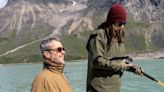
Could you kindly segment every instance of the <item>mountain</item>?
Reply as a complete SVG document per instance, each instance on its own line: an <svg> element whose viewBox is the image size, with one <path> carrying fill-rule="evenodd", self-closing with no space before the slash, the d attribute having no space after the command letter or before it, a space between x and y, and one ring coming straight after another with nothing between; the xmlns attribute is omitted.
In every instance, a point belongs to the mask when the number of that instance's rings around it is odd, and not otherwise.
<svg viewBox="0 0 164 92"><path fill-rule="evenodd" d="M85 48L85 45L91 29L92 30L102 23L102 22L106 20L106 16L109 9L113 2L118 2L122 3L125 7L128 15L128 22L126 28L126 41L127 39L126 45L128 53L137 53L154 51L158 51L163 49L164 44L164 31L162 30L164 26L163 17L164 19L164 10L163 12L164 6L164 1L160 0L8 0L8 5L0 10L0 55L0 63L4 63L9 62L11 63L16 62L24 62L22 63L31 62L37 62L42 60L39 53L39 45L40 41L48 37L53 36L60 38L67 51L66 55L66 59L73 59L86 58L87 56ZM71 44L75 42L77 44Z"/></svg>
<svg viewBox="0 0 164 92"><path fill-rule="evenodd" d="M127 50L128 52L139 53L144 52L157 51L162 49L164 45L164 31L162 30L163 28L164 23L163 20L164 17L163 10L164 1L160 0L95 0L88 0L87 5L88 6L85 10L83 18L84 17L92 20L90 21L92 22L84 22L89 26L85 29L90 29L95 28L99 25L104 21L106 20L106 16L112 3L116 2L116 1L121 3L125 6L128 16L128 22L126 28L126 40L127 40L126 44ZM77 30L75 30L71 32L74 33L72 32L77 32ZM83 22L80 23L84 24ZM77 28L79 28L78 25Z"/></svg>

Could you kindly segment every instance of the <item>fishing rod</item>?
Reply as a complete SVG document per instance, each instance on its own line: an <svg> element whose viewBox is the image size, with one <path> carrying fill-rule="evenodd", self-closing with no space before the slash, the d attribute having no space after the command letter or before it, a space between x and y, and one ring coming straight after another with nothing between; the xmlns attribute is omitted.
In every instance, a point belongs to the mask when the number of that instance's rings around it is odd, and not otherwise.
<svg viewBox="0 0 164 92"><path fill-rule="evenodd" d="M163 83L150 75L144 72L142 72L144 76L156 82L161 86L164 86L164 83ZM125 59L129 62L127 63L132 63L133 61L133 59L128 56L123 56L125 57L116 57L109 59L112 60L121 60Z"/></svg>
<svg viewBox="0 0 164 92"><path fill-rule="evenodd" d="M152 80L158 83L160 86L164 86L164 83L161 82L150 75L144 72L143 71L143 75Z"/></svg>

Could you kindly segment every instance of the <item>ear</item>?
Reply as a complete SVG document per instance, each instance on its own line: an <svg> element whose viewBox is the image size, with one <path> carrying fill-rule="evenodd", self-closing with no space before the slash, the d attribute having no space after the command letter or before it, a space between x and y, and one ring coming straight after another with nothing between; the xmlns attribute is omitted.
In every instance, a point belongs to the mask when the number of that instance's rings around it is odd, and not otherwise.
<svg viewBox="0 0 164 92"><path fill-rule="evenodd" d="M44 57L46 58L50 58L50 53L48 51L44 51L43 54Z"/></svg>

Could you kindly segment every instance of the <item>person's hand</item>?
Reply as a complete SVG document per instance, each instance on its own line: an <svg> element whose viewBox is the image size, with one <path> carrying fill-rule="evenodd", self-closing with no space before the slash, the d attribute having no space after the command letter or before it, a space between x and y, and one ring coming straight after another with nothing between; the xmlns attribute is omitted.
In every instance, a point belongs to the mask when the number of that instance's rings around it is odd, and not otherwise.
<svg viewBox="0 0 164 92"><path fill-rule="evenodd" d="M137 75L143 76L141 75L143 75L143 71L144 71L141 67L137 66L135 68L135 72L133 72Z"/></svg>
<svg viewBox="0 0 164 92"><path fill-rule="evenodd" d="M119 64L121 68L121 71L124 71L130 69L130 67L134 66L133 65L132 63L128 63L128 60L127 62L125 58L124 60L122 60Z"/></svg>
<svg viewBox="0 0 164 92"><path fill-rule="evenodd" d="M131 63L127 63L129 62L125 59L119 62L111 62L111 66L114 70L119 71L123 71L121 72L129 70L132 66L133 68L133 64Z"/></svg>
<svg viewBox="0 0 164 92"><path fill-rule="evenodd" d="M133 72L134 74L142 76L144 71L142 68L137 65L134 65L128 69L129 72Z"/></svg>

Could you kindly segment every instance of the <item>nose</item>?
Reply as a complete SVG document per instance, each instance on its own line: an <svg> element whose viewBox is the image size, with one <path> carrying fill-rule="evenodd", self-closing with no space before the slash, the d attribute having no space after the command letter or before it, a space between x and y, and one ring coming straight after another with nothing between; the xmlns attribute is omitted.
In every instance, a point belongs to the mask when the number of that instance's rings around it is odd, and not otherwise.
<svg viewBox="0 0 164 92"><path fill-rule="evenodd" d="M65 50L62 50L61 53L64 54L65 54Z"/></svg>
<svg viewBox="0 0 164 92"><path fill-rule="evenodd" d="M125 28L124 24L123 26L122 24L119 28L119 30L124 30Z"/></svg>

